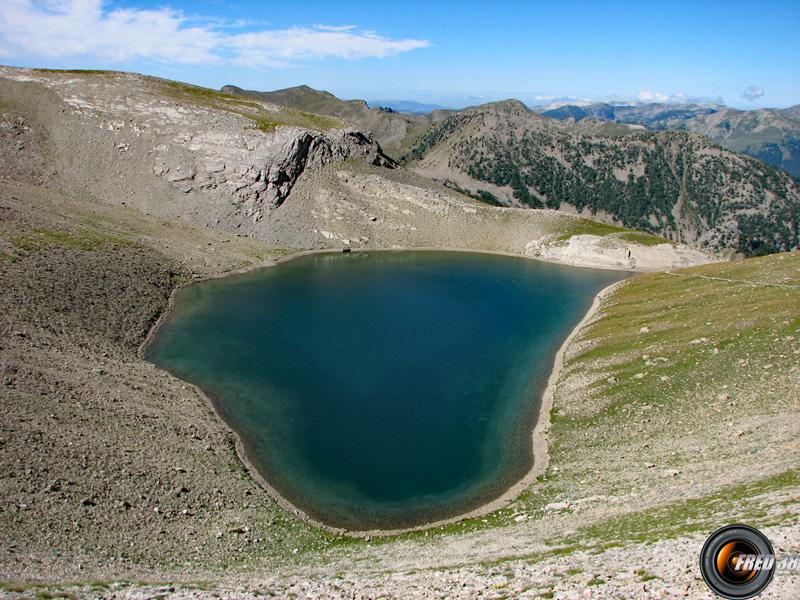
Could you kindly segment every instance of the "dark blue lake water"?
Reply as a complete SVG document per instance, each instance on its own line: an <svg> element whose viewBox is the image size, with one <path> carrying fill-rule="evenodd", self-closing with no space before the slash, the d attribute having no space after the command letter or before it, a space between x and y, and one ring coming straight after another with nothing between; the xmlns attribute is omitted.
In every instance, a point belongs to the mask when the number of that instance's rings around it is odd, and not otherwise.
<svg viewBox="0 0 800 600"><path fill-rule="evenodd" d="M476 507L502 494L532 467L531 436L539 401L557 349L589 307L597 291L622 277L622 273L564 267L517 258L457 252L374 252L366 253L312 255L253 272L199 283L179 290L173 310L146 351L147 359L205 390L225 420L240 435L252 464L282 495L311 516L327 524L354 529L397 528L453 516Z"/></svg>

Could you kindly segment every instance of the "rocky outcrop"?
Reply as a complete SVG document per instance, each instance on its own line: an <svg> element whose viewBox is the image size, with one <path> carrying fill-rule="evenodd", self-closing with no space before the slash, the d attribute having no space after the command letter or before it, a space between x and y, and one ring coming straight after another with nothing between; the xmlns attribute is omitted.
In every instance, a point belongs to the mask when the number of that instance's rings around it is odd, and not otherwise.
<svg viewBox="0 0 800 600"><path fill-rule="evenodd" d="M709 257L700 251L686 246L668 243L647 246L629 242L615 237L584 234L574 236L565 241L541 242L530 242L525 249L527 255L574 265L616 269L624 269L646 271L678 268L709 262Z"/></svg>
<svg viewBox="0 0 800 600"><path fill-rule="evenodd" d="M319 168L331 163L351 159L386 168L396 168L398 164L385 154L370 134L352 129L333 130L325 134L294 127L283 127L269 135L254 136L244 147L236 143L235 137L228 134L199 134L193 138L189 147L192 152L188 162L174 160L175 154L169 146L159 146L153 172L182 193L219 191L229 197L237 210L257 224L268 212L281 206L302 174L308 170Z"/></svg>

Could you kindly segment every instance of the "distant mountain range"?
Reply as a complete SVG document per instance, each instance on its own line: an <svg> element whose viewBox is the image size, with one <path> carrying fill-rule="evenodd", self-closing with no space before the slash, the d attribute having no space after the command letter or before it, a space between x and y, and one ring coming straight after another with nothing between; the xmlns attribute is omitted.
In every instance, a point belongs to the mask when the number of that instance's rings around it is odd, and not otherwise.
<svg viewBox="0 0 800 600"><path fill-rule="evenodd" d="M617 105L605 103L597 103L585 105L564 105L557 108L542 111L541 114L549 118L579 122L586 118L640 125L655 131L670 130L689 131L701 134L725 147L760 159L768 163L782 168L796 177L800 177L800 105L784 109L739 110L715 104L655 104Z"/></svg>
<svg viewBox="0 0 800 600"><path fill-rule="evenodd" d="M436 104L424 103L406 100L370 100L366 102L370 108L387 108L397 112L416 113L422 114L431 112L437 110L452 110L452 107L445 106Z"/></svg>
<svg viewBox="0 0 800 600"><path fill-rule="evenodd" d="M288 106L294 109L333 116L370 131L389 154L420 175L436 179L488 203L514 206L545 207L590 215L608 222L649 231L683 242L717 250L732 248L750 254L796 248L800 242L800 182L773 164L796 170L798 157L798 109L741 111L714 105L643 104L639 105L589 104L585 106L567 105L539 113L519 101L507 100L459 110L437 110L419 115L369 107L363 100L340 100L331 94L303 86L270 92L253 92L227 85L223 91ZM762 162L736 152L754 155Z"/></svg>

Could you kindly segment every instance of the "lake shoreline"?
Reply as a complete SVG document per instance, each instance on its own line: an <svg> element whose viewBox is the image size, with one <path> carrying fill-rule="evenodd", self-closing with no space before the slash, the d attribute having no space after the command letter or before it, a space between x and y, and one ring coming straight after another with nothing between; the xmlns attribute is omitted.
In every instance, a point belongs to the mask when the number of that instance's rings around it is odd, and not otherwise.
<svg viewBox="0 0 800 600"><path fill-rule="evenodd" d="M177 286L172 290L167 305L161 313L137 351L140 359L178 379L196 392L221 425L233 438L237 457L251 476L279 506L304 522L334 534L355 537L383 537L424 530L455 523L463 520L481 517L505 507L518 496L546 471L549 461L549 446L547 437L550 427L550 417L556 384L563 368L563 360L567 348L580 331L596 314L603 300L618 287L626 282L628 278L613 283L599 291L594 297L591 306L579 322L570 332L556 351L546 384L541 396L537 393L532 400L540 405L532 417L534 426L531 432L532 466L524 475L497 497L476 507L453 516L407 527L387 529L354 530L329 525L313 517L293 503L269 483L250 458L246 446L237 432L223 417L215 399L198 386L179 377L165 368L146 361L145 354L161 327L173 314L176 295L179 290L194 284L264 269L304 257L320 254L342 254L341 250L318 249L299 252L263 263L208 276L194 278ZM381 248L377 249L354 249L352 253L385 252L457 252L496 255L519 258L579 269L604 270L619 270L570 265L561 261L500 251L487 251L458 248Z"/></svg>

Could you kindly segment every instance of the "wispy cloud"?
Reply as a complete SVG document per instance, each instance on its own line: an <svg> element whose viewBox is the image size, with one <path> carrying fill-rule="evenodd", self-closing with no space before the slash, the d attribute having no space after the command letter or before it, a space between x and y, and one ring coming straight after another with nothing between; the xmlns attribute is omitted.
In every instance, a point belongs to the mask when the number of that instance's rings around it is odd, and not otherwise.
<svg viewBox="0 0 800 600"><path fill-rule="evenodd" d="M677 92L668 94L656 91L644 90L638 93L638 100L642 102L653 103L697 104L711 103L724 104L724 99L720 97L706 97L696 96L682 92Z"/></svg>
<svg viewBox="0 0 800 600"><path fill-rule="evenodd" d="M429 41L413 39L392 39L349 25L342 26L320 25L282 29L267 29L234 33L210 20L205 23L170 8L146 9L111 9L101 0L1 0L0 5L0 58L31 57L46 59L88 59L98 64L122 63L138 59L146 59L178 64L208 64L229 62L249 66L289 66L299 61L327 58L358 59L370 57L385 57L428 46Z"/></svg>
<svg viewBox="0 0 800 600"><path fill-rule="evenodd" d="M760 87L755 85L750 85L745 88L742 92L741 97L748 102L752 102L760 98L765 94L764 90Z"/></svg>
<svg viewBox="0 0 800 600"><path fill-rule="evenodd" d="M367 31L358 31L352 28L316 27L293 27L289 29L243 33L228 37L223 45L232 52L237 62L255 65L263 64L278 60L288 61L331 57L350 59L360 59L370 57L384 57L428 46L428 41L410 39L392 40Z"/></svg>

